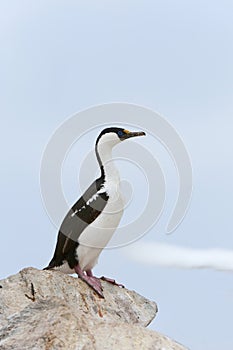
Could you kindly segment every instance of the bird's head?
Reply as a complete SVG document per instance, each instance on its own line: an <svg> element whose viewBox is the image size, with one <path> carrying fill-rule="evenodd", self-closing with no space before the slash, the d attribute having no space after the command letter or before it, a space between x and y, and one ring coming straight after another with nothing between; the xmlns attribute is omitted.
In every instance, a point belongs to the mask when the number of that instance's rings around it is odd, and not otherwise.
<svg viewBox="0 0 233 350"><path fill-rule="evenodd" d="M104 145L112 148L116 145L120 143L120 142L133 137L142 136L146 135L145 132L139 131L141 132L133 132L129 131L126 129L115 127L111 127L103 130L102 131L98 137L96 142L96 146L99 145Z"/></svg>

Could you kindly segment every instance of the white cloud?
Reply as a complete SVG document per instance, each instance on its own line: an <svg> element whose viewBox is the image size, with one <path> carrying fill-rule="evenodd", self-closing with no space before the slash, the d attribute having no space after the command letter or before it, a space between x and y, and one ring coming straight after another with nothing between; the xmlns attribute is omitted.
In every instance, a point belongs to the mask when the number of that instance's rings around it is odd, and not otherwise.
<svg viewBox="0 0 233 350"><path fill-rule="evenodd" d="M138 262L153 266L180 268L190 269L201 268L207 268L225 271L233 271L233 250L217 249L196 249L161 243L152 242L136 243L124 248L124 253L131 259Z"/></svg>

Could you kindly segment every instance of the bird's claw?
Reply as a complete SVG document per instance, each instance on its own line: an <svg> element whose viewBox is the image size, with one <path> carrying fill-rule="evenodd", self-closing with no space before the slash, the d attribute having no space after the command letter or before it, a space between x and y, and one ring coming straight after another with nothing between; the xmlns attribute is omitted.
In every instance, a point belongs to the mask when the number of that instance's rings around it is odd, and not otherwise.
<svg viewBox="0 0 233 350"><path fill-rule="evenodd" d="M120 287L124 288L126 287L122 284L119 284L113 279L103 276L99 278L102 280L108 282L112 284Z"/></svg>
<svg viewBox="0 0 233 350"><path fill-rule="evenodd" d="M103 289L101 283L99 279L93 276L82 276L82 277L80 276L82 280L86 282L100 297L104 298L103 291Z"/></svg>

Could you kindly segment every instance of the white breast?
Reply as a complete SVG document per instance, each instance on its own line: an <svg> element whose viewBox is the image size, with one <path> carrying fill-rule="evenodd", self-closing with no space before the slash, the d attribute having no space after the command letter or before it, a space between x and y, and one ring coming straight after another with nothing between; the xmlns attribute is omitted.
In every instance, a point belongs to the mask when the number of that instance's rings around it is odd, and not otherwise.
<svg viewBox="0 0 233 350"><path fill-rule="evenodd" d="M120 221L123 214L123 210L124 206L122 197L119 188L120 179L119 178L119 174L112 160L112 148L114 144L121 142L114 132L103 136L100 140L98 146L98 152L104 167L105 181L104 185L102 189L108 194L109 198L105 207L94 222L87 226L80 236L78 240L79 245L76 251L78 261L82 270L91 270L96 265L99 256L101 252L111 239ZM93 202L96 198L92 198Z"/></svg>
<svg viewBox="0 0 233 350"><path fill-rule="evenodd" d="M110 196L108 201L105 207L103 212L98 216L96 220L85 229L80 236L78 241L79 245L76 251L77 256L81 269L85 271L90 270L97 264L98 258L101 252L107 245L119 224L120 221L123 214L123 200L121 195L119 192L109 188L109 192Z"/></svg>

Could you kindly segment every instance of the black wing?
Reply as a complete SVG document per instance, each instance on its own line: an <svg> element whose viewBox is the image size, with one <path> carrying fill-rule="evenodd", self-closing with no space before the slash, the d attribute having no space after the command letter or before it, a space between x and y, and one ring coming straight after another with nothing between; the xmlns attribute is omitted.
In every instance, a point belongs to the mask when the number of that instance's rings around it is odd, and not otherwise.
<svg viewBox="0 0 233 350"><path fill-rule="evenodd" d="M44 269L49 269L58 266L62 265L63 261L67 261L70 267L73 268L78 262L75 256L76 249L78 245L78 239L81 234L86 227L96 219L104 208L108 200L108 196L106 192L102 189L103 183L103 179L99 178L91 185L80 199L74 204L65 217L61 225L58 235L56 247L54 255L48 266ZM90 201L88 200L93 199Z"/></svg>

